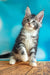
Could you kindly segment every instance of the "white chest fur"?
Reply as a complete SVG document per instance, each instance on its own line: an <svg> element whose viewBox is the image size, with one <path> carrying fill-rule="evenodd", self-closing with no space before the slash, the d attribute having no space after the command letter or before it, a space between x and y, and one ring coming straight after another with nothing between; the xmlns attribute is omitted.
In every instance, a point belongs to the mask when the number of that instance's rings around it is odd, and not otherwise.
<svg viewBox="0 0 50 75"><path fill-rule="evenodd" d="M33 32L27 32L26 30L25 35L26 37L25 42L24 42L28 52L30 48L32 48L34 44L31 36L36 36L37 35L37 31Z"/></svg>
<svg viewBox="0 0 50 75"><path fill-rule="evenodd" d="M31 47L32 43L31 35L28 33L26 33L25 45L26 45L27 50Z"/></svg>

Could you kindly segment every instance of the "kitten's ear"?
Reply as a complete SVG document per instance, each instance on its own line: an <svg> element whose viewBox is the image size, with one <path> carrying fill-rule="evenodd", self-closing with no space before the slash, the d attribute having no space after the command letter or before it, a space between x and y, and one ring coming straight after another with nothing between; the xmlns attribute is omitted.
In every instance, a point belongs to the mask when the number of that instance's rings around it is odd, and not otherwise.
<svg viewBox="0 0 50 75"><path fill-rule="evenodd" d="M42 22L44 15L44 11L41 11L40 13L35 16L37 17L35 17L38 22Z"/></svg>
<svg viewBox="0 0 50 75"><path fill-rule="evenodd" d="M29 7L27 7L25 13L25 17L29 16L30 14L31 16L31 12Z"/></svg>

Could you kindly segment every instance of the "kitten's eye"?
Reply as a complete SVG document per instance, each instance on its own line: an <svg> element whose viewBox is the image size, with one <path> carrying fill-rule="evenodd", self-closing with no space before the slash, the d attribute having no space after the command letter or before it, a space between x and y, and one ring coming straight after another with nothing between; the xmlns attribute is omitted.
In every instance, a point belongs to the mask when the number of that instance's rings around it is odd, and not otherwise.
<svg viewBox="0 0 50 75"><path fill-rule="evenodd" d="M29 19L26 20L29 22Z"/></svg>
<svg viewBox="0 0 50 75"><path fill-rule="evenodd" d="M33 22L35 22L34 20Z"/></svg>

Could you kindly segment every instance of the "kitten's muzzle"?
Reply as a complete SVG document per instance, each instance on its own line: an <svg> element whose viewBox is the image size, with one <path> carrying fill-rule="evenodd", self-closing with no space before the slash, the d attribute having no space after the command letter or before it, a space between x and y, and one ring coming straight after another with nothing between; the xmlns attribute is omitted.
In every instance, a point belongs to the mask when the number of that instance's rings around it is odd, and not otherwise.
<svg viewBox="0 0 50 75"><path fill-rule="evenodd" d="M29 23L28 23L29 25L31 24Z"/></svg>
<svg viewBox="0 0 50 75"><path fill-rule="evenodd" d="M27 24L31 27L30 23Z"/></svg>

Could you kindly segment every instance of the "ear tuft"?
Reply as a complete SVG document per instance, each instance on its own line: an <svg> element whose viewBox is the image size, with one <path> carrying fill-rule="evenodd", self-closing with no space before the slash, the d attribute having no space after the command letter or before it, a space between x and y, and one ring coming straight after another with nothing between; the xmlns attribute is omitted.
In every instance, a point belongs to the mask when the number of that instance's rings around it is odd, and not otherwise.
<svg viewBox="0 0 50 75"><path fill-rule="evenodd" d="M29 7L27 7L25 13L25 17L29 16L30 14L31 16L31 12Z"/></svg>
<svg viewBox="0 0 50 75"><path fill-rule="evenodd" d="M44 15L44 10L42 11L38 14L37 13L36 19L38 22L42 22Z"/></svg>

